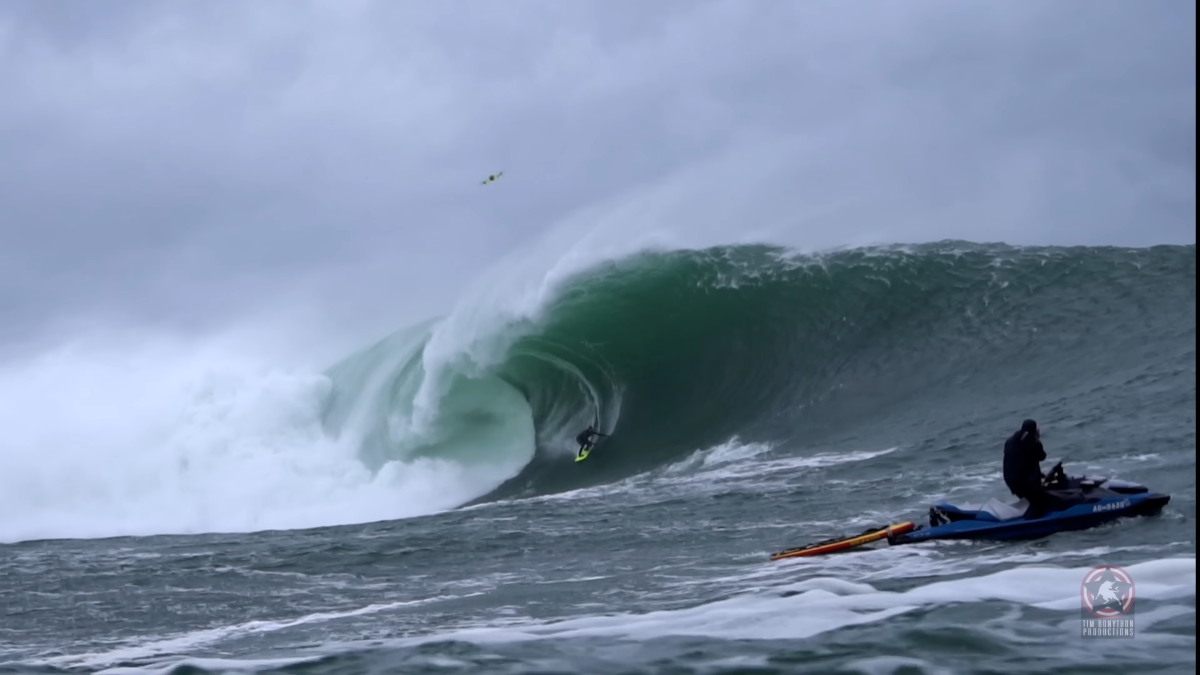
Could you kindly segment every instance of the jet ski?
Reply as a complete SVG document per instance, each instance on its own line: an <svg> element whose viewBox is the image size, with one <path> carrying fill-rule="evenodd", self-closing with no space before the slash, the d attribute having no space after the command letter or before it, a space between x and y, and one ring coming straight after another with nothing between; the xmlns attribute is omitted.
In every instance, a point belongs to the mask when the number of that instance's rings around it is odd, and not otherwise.
<svg viewBox="0 0 1200 675"><path fill-rule="evenodd" d="M1042 482L1048 491L1069 505L1065 508L1032 519L1024 517L1030 504L1024 500L1008 503L994 499L978 505L935 504L929 511L929 526L889 535L888 542L892 545L947 539L977 539L1002 540L1039 538L1059 532L1086 529L1124 517L1157 515L1166 506L1171 496L1153 492L1141 484L1098 477L1067 477L1059 461Z"/></svg>

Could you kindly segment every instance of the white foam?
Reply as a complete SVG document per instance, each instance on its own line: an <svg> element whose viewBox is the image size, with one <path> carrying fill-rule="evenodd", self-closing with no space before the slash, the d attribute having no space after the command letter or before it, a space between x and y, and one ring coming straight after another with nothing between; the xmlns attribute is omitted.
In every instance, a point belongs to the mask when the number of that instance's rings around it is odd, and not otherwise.
<svg viewBox="0 0 1200 675"><path fill-rule="evenodd" d="M666 473L675 473L684 468L699 466L709 470L721 467L725 470L732 469L738 476L765 474L773 474L783 469L822 468L865 461L893 453L898 447L877 450L828 453L795 457L785 457L766 461L746 462L774 449L777 444L754 443L741 445L736 436L729 441L714 447L698 451L687 459L668 468ZM737 463L737 467L722 467L732 463Z"/></svg>
<svg viewBox="0 0 1200 675"><path fill-rule="evenodd" d="M741 589L736 596L681 609L587 616L556 621L535 621L522 618L488 619L488 625L464 625L456 629L388 641L372 640L370 646L410 647L428 643L454 640L484 644L499 644L522 641L604 637L638 641L681 636L742 640L806 639L848 627L879 622L923 608L995 601L1063 613L1062 630L1073 632L1080 605L1080 586L1087 572L1112 551L1094 551L1098 554L1086 566L1065 568L1045 565L1026 565L983 575L932 581L901 591L882 590L866 582L821 575L800 581ZM275 632L302 625L323 623L485 593L481 591L459 595L371 605L353 609L311 613L291 619L253 621L128 644L107 652L60 656L37 662L41 665L97 668L113 663L160 658L159 662L129 672L165 671L185 663L207 663L242 668L309 661L312 656L289 659L230 661L181 658L190 650L250 634ZM1166 643L1191 638L1152 633L1155 626L1172 618L1195 613L1195 557L1182 557L1148 561L1124 566L1136 583L1137 628L1140 639ZM1020 611L1010 610L984 622L989 630L1019 643ZM923 577L930 571L891 561L891 579ZM357 643L338 642L313 650L325 654L355 649ZM907 562L929 554L902 547L875 552L907 555ZM772 576L783 567L769 564L751 575ZM943 576L963 573L960 569L945 566L937 572ZM867 669L885 664L867 659L860 664ZM723 579L712 578L705 581L715 584Z"/></svg>
<svg viewBox="0 0 1200 675"><path fill-rule="evenodd" d="M997 600L1048 610L1077 613L1080 606L1080 584L1091 567L1068 568L1029 566L1000 571L988 575L932 582L904 591L880 591L867 584L832 578L814 578L759 593L748 593L686 609L657 611L640 614L624 613L498 628L476 627L396 641L402 645L415 645L433 641L458 640L481 643L498 643L527 640L592 637L612 637L641 640L673 636L686 636L749 640L803 639L851 626L876 622L924 607ZM1135 579L1137 599L1183 603L1195 596L1195 557L1149 561L1124 567ZM1194 613L1194 607L1180 604L1169 611Z"/></svg>
<svg viewBox="0 0 1200 675"><path fill-rule="evenodd" d="M696 469L709 469L731 463L747 461L769 452L775 447L771 443L742 443L738 437L734 436L730 440L710 448L698 450L685 459L668 466L662 471L667 474L673 474Z"/></svg>
<svg viewBox="0 0 1200 675"><path fill-rule="evenodd" d="M739 444L736 439L709 449L698 451L686 459L667 467L654 480L661 485L688 485L701 489L728 489L729 483L740 481L747 487L765 488L765 483L777 482L781 477L794 475L797 470L820 469L862 462L893 453L899 448L894 447L881 450L828 453L806 456L759 459L775 448L773 444ZM870 520L876 514L863 514Z"/></svg>
<svg viewBox="0 0 1200 675"><path fill-rule="evenodd" d="M446 600L476 596L482 593L470 593L459 596L445 596L409 601L379 603L348 610L312 613L288 620L260 620L180 634L143 643L132 643L106 652L54 657L39 661L39 665L79 667L102 667L115 662L151 659L156 657L173 656L227 639L248 635L277 632L301 625L325 623L337 620L386 612L392 610L430 604ZM306 660L307 659L279 659L268 662L256 661L260 666L266 663L283 664Z"/></svg>
<svg viewBox="0 0 1200 675"><path fill-rule="evenodd" d="M909 670L916 669L923 673L930 675L947 675L955 671L938 667L924 660L906 657L888 656L879 656L854 661L845 665L846 669L859 671L867 675L892 675L903 670Z"/></svg>
<svg viewBox="0 0 1200 675"><path fill-rule="evenodd" d="M822 468L844 464L861 462L890 454L896 451L899 447L891 447L886 449L871 451L855 451L847 453L828 453L777 461L775 465L793 468Z"/></svg>
<svg viewBox="0 0 1200 675"><path fill-rule="evenodd" d="M266 367L254 356L225 341L201 345L149 338L122 344L81 343L62 348L27 363L6 365L0 376L0 541L52 538L288 529L408 517L452 508L491 489L520 469L532 454L532 428L527 449L470 462L432 457L399 457L372 472L359 458L359 435L350 431L336 438L326 434L321 418L331 381L320 372Z"/></svg>
<svg viewBox="0 0 1200 675"><path fill-rule="evenodd" d="M604 500L621 494L628 504L640 502L656 502L675 498L681 490L693 495L702 494L706 491L727 491L731 481L749 481L741 487L765 488L761 478L777 479L785 469L808 468L821 468L865 461L894 452L899 448L894 447L881 450L823 454L806 457L787 457L774 460L760 459L775 448L774 444L758 443L743 444L736 436L713 447L696 450L684 459L664 467L609 483L556 493L473 505L466 509L477 510L503 508L505 504ZM849 517L848 524L855 524L860 520L876 523L882 514L872 512ZM795 522L788 526L799 526L805 523Z"/></svg>

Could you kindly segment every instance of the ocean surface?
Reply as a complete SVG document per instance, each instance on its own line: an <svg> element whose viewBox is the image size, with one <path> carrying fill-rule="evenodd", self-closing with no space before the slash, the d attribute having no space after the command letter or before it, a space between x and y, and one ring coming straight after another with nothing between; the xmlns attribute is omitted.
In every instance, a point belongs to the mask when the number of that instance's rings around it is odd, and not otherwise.
<svg viewBox="0 0 1200 675"><path fill-rule="evenodd" d="M444 317L400 330L318 373L228 372L209 376L177 398L149 395L127 404L145 423L96 422L93 444L68 443L72 429L50 429L20 448L0 441L0 673L890 673L1194 673L1196 669L1196 246L1037 248L943 242L804 254L765 245L644 251L519 283L483 282ZM1027 542L882 543L839 555L771 562L771 552L883 524L923 519L933 501L1008 498L1000 476L1002 444L1027 416L1038 420L1051 462L1063 460L1068 471L1134 480L1173 497L1163 514ZM1133 638L1081 637L1081 584L1098 565L1119 565L1134 579ZM574 463L574 434L593 421L609 434L586 462Z"/></svg>

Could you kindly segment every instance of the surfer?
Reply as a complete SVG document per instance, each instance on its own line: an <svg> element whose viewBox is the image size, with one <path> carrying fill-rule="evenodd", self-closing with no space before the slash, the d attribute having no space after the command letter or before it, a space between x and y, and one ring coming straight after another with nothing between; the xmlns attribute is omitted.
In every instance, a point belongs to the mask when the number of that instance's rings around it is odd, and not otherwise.
<svg viewBox="0 0 1200 675"><path fill-rule="evenodd" d="M585 450L590 451L595 441L595 437L607 437L608 435L595 430L594 425L589 425L586 429L576 436L576 442L581 445L576 457L583 456Z"/></svg>
<svg viewBox="0 0 1200 675"><path fill-rule="evenodd" d="M1062 507L1062 501L1048 492L1043 484L1044 477L1039 464L1047 458L1036 421L1028 419L1023 422L1020 430L1012 435L1004 444L1003 479L1012 494L1029 502L1030 506L1025 515L1027 519L1038 518L1048 512Z"/></svg>
<svg viewBox="0 0 1200 675"><path fill-rule="evenodd" d="M482 185L486 185L499 179L503 175L503 171L502 171L492 175L489 175L486 179L481 182Z"/></svg>

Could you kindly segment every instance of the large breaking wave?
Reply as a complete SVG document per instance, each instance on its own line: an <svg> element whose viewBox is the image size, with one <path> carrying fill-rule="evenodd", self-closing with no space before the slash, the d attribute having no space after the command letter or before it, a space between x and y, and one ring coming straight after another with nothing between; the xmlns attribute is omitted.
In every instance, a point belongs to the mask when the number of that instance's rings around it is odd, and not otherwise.
<svg viewBox="0 0 1200 675"><path fill-rule="evenodd" d="M488 277L447 316L399 331L319 374L264 374L236 362L214 375L206 362L168 352L139 360L50 359L0 377L1 420L11 450L0 454L0 539L299 528L415 516L486 500L551 493L622 479L738 438L810 454L845 439L879 448L904 444L915 429L926 436L984 414L1022 415L1030 396L1050 391L1061 398L1100 379L1132 378L1153 369L1195 373L1195 247L1116 248L1034 248L947 242L808 254L771 246L743 245L691 250L646 250L505 284ZM612 435L584 465L572 462L574 434L593 420Z"/></svg>
<svg viewBox="0 0 1200 675"><path fill-rule="evenodd" d="M933 245L857 249L814 255L768 246L726 246L692 251L644 252L593 266L544 289L537 305L520 296L485 307L473 305L446 319L389 338L332 369L332 399L325 421L332 434L357 432L363 458L375 471L396 462L444 462L455 468L458 493L486 499L553 492L613 480L662 465L731 438L810 445L849 434L876 434L885 444L903 440L887 434L889 415L953 416L1019 399L1040 388L1062 390L1106 371L1114 376L1156 360L1194 365L1195 246L1130 250L1109 248L1027 248L947 242ZM593 420L613 435L585 466L573 463L573 435Z"/></svg>

